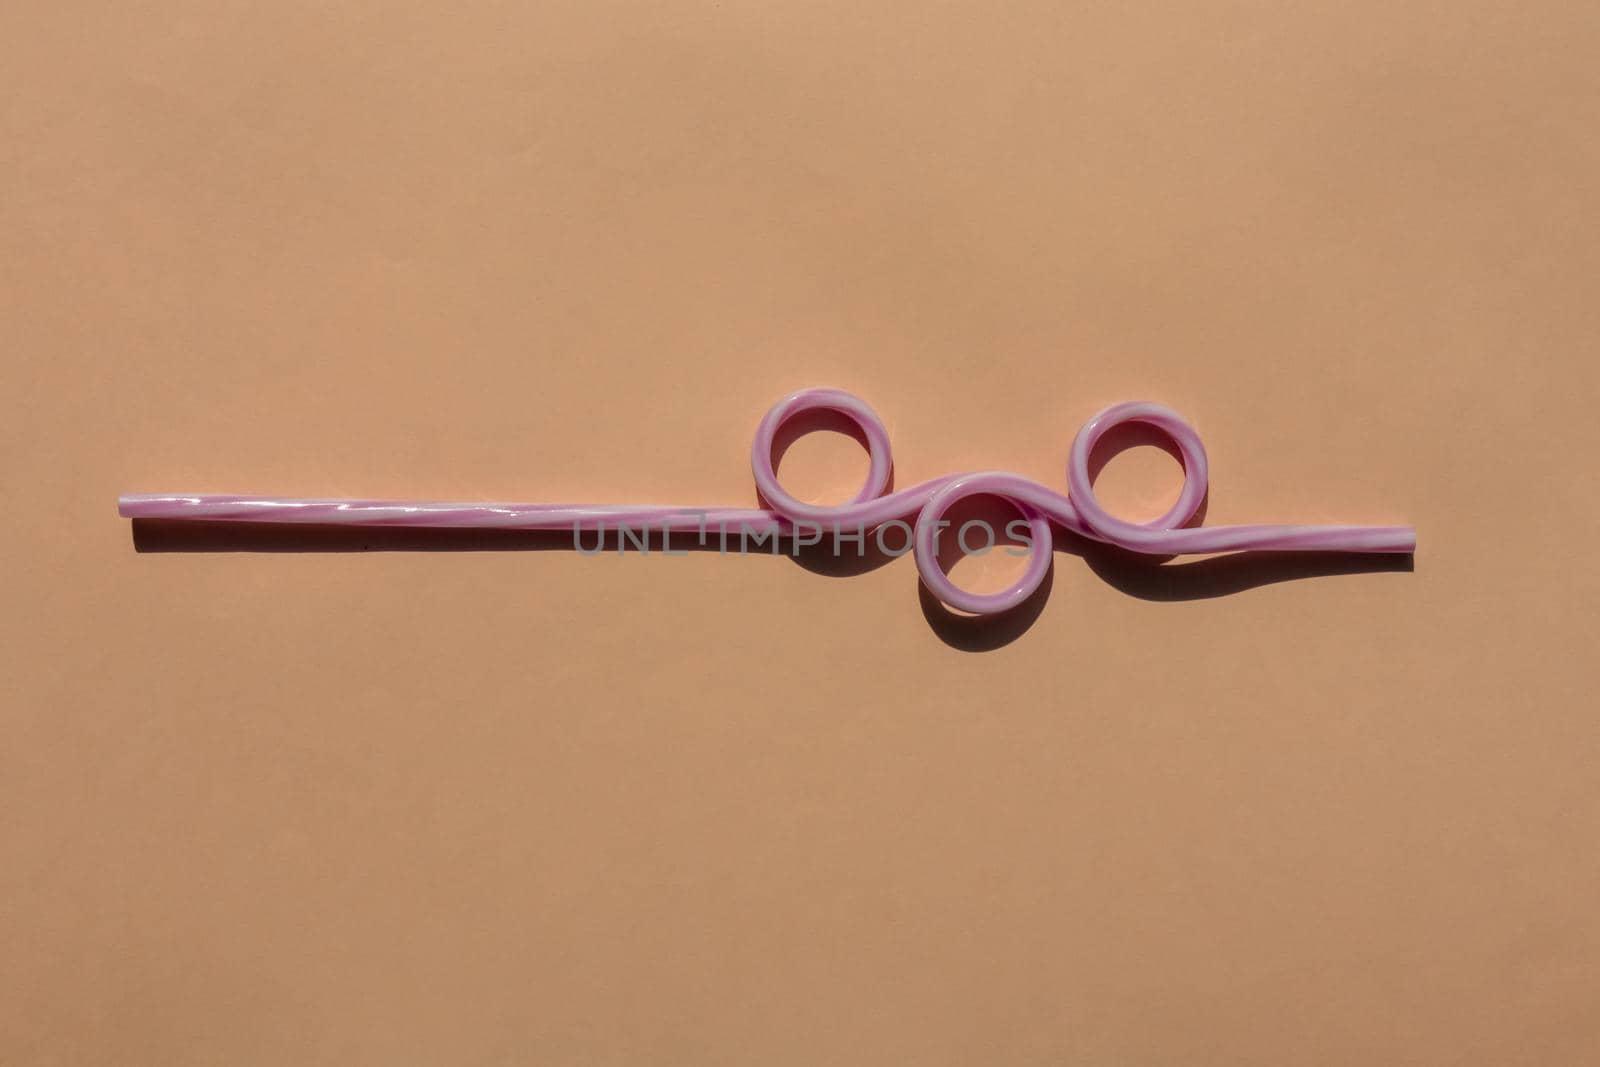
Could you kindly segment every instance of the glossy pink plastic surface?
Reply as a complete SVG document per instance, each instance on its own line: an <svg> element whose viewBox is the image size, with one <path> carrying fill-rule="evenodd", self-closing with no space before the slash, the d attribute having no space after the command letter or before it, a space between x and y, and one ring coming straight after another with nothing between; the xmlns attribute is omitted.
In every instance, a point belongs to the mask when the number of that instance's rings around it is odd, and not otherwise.
<svg viewBox="0 0 1600 1067"><path fill-rule="evenodd" d="M842 390L820 388L798 391L780 400L758 424L751 454L755 483L768 508L422 502L385 500L341 500L194 494L138 494L119 497L119 513L126 518L148 519L418 527L495 527L513 529L596 531L619 528L703 532L710 528L761 535L791 533L800 524L831 533L853 533L914 516L913 550L921 580L946 605L977 614L993 614L1018 606L1038 588L1052 564L1052 524L1077 534L1137 552L1163 556L1248 550L1410 553L1416 548L1413 527L1258 525L1186 528L1206 496L1208 471L1205 450L1195 430L1171 409L1149 402L1121 403L1098 413L1079 430L1068 456L1065 495L1015 473L987 471L949 475L886 494L893 465L889 436L875 412L864 401ZM939 564L935 545L941 518L959 499L988 494L1009 501L1028 522L1032 545L1027 568L1016 584L996 594L974 594L955 585ZM1182 458L1186 478L1178 499L1168 513L1143 524L1118 519L1098 505L1090 483L1089 454L1099 439L1114 427L1133 422L1151 425L1172 440ZM812 505L793 498L780 486L772 462L778 428L801 413L818 410L836 412L856 423L867 441L870 463L866 482L852 500L840 505Z"/></svg>

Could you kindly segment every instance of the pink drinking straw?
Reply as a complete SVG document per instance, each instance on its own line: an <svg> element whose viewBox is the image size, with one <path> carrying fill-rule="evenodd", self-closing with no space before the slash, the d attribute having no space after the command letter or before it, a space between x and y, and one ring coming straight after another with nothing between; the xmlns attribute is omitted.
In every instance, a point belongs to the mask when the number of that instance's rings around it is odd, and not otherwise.
<svg viewBox="0 0 1600 1067"><path fill-rule="evenodd" d="M1297 525L1244 525L1186 528L1208 492L1206 453L1197 432L1172 410L1151 402L1125 402L1100 411L1077 432L1068 457L1066 496L1015 473L988 471L949 475L886 494L892 467L889 437L879 417L864 401L843 390L818 388L797 391L780 400L758 424L751 452L754 481L767 509L656 506L470 503L320 499L182 494L136 494L119 497L119 515L135 519L405 527L596 531L619 528L703 532L712 527L760 536L792 534L801 524L833 532L865 530L914 515L913 553L922 582L946 606L984 616L1021 605L1040 586L1052 562L1052 523L1078 535L1140 553L1164 556L1249 550L1412 553L1416 545L1415 529L1401 526ZM1009 501L1030 524L1031 552L1025 573L1008 590L975 595L955 585L938 563L935 540L942 517L959 499L988 494ZM1164 515L1143 523L1126 522L1103 510L1093 494L1088 467L1091 449L1108 431L1126 423L1143 423L1163 432L1179 449L1186 476L1178 500ZM871 462L866 482L852 500L840 505L807 504L787 494L779 484L772 462L775 434L787 421L806 411L829 411L848 417L864 434Z"/></svg>

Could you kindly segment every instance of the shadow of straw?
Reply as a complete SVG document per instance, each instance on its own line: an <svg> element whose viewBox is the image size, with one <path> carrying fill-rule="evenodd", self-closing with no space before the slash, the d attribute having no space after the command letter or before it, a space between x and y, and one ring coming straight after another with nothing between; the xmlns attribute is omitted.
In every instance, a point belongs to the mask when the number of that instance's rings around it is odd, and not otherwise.
<svg viewBox="0 0 1600 1067"><path fill-rule="evenodd" d="M325 553L329 552L572 551L581 547L582 553L641 551L639 542L613 531L584 534L580 543L572 532L489 529L441 529L179 521L136 519L131 522L133 546L140 553L189 552ZM1157 602L1194 601L1232 595L1269 584L1363 573L1411 573L1415 567L1412 555L1299 552L1245 552L1179 563L1106 545L1054 529L1055 553L1081 557L1099 579L1126 595ZM1053 586L1054 562L1037 590L1014 610L980 618L951 610L918 581L919 601L928 626L950 647L969 652L989 652L1014 642L1038 620ZM836 579L871 572L907 554L909 534L893 528L835 545L830 532L815 544L748 542L745 555L783 555L808 572ZM1013 504L980 494L957 502L945 516L952 524L940 540L940 565L948 573L963 556L955 533L965 521L982 520L994 534L993 552L1027 545L1009 527L1020 516ZM1177 450L1159 432L1132 422L1109 432L1090 454L1091 476L1096 478L1114 456L1132 447L1158 446L1182 462ZM739 553L739 537L732 532L724 543L713 529L703 541L697 533L647 534L642 550L654 553L715 552ZM785 425L773 449L778 459L801 435L822 430L844 433L862 442L860 431L850 420L816 411ZM1207 498L1187 526L1199 525L1205 516Z"/></svg>

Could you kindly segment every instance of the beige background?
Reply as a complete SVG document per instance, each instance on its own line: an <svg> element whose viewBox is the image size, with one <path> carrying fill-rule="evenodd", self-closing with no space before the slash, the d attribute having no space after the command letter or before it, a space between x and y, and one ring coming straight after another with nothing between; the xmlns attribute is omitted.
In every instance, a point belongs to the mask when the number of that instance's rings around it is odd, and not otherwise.
<svg viewBox="0 0 1600 1067"><path fill-rule="evenodd" d="M1600 10L1590 3L604 2L419 4L175 2L109 5L36 1L0 5L0 320L4 326L4 743L0 753L0 1061L9 1064L1579 1064L1600 1062L1600 789L1597 785L1595 504ZM1193 561L1154 571L1060 550L1049 596L1000 629L976 630L924 603L909 558L848 577L772 558L583 558L545 543L134 534L112 509L117 492L169 490L703 503L749 502L748 434L772 399L813 382L855 389L881 410L897 442L899 484L954 470L1005 466L1059 486L1067 441L1099 405L1139 396L1171 403L1202 429L1214 467L1209 521L1413 521L1421 531L1415 569ZM804 493L842 496L865 467L847 439L815 433L795 446L783 475ZM1145 446L1118 457L1102 483L1122 512L1147 515L1177 484L1170 459ZM1007 576L996 560L963 562L957 577L992 587Z"/></svg>

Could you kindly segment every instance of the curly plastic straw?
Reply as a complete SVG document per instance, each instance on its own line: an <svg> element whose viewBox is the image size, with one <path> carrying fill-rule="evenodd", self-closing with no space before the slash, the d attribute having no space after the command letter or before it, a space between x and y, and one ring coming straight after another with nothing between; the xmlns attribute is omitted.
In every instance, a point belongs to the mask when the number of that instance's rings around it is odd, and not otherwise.
<svg viewBox="0 0 1600 1067"><path fill-rule="evenodd" d="M1260 524L1187 528L1207 493L1208 461L1198 433L1174 411L1152 402L1128 402L1109 407L1087 421L1074 438L1067 462L1067 496L1013 472L987 471L947 475L886 495L893 464L888 434L879 417L862 399L840 389L815 388L793 392L774 405L758 425L750 454L756 487L769 509L654 506L470 503L320 499L182 494L136 494L119 497L119 513L125 518L403 527L602 531L608 526L673 532L721 527L761 536L792 533L800 523L821 529L868 529L915 514L913 552L921 579L940 602L981 616L1006 611L1028 600L1043 580L1052 562L1052 523L1079 535L1137 552L1164 556L1249 550L1408 553L1415 551L1415 528L1400 526L1301 525ZM975 594L956 586L938 563L935 538L943 516L959 499L988 494L1009 501L1030 524L1031 546L1028 566L1015 584L997 593ZM1108 431L1126 423L1142 423L1161 431L1176 445L1186 476L1177 501L1164 515L1140 524L1119 519L1102 508L1094 496L1089 475L1089 452ZM852 500L839 505L807 504L783 491L773 466L774 441L779 428L801 412L831 411L849 418L863 433L871 460L866 482Z"/></svg>

